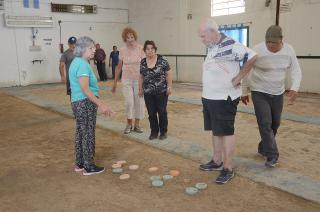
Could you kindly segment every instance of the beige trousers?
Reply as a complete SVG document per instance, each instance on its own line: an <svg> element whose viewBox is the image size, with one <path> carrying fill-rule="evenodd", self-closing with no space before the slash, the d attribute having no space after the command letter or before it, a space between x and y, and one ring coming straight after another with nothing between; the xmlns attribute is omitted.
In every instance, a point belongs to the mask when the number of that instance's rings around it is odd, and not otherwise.
<svg viewBox="0 0 320 212"><path fill-rule="evenodd" d="M139 97L138 92L139 92L138 81L139 80L123 80L123 94L125 98L125 105L126 109L127 119L143 119L144 117L144 109L145 105L143 97Z"/></svg>

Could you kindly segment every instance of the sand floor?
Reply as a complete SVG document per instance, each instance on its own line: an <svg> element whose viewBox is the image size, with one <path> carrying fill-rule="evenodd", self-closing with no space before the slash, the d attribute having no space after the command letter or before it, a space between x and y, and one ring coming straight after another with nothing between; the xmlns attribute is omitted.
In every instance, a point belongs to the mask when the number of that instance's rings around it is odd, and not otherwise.
<svg viewBox="0 0 320 212"><path fill-rule="evenodd" d="M228 184L223 186L216 185L213 180L218 174L198 171L198 163L180 157L127 139L119 135L98 128L96 132L96 162L109 168L105 173L99 175L87 177L73 171L74 119L38 107L0 92L0 162L3 166L0 170L0 211L110 211L228 211L232 212L239 211L320 211L320 205L312 203L281 191L259 184L238 176ZM169 103L170 117L170 133L184 138L184 131L174 132L174 129L182 129L174 124L179 123L174 112L189 109L194 111L184 115L192 123L184 124L194 131L201 131L200 126L191 121L191 117L201 112L198 107ZM153 174L160 175L166 174L170 169L177 169L181 171L181 175L171 181L167 182L163 188L151 188L149 180L151 174L147 171L150 166L158 166L160 170ZM120 181L117 175L111 173L110 168L111 164L119 160L127 160L129 164L138 164L141 168L137 171L130 171L125 167L126 172L132 175L129 181ZM187 196L184 192L185 187L193 185L197 182L207 182L209 187L195 196ZM284 130L280 133L291 137L290 142L301 145L301 142L291 140L307 131L301 127L301 131L292 136L295 131L286 134ZM103 94L112 106L122 106L120 101L114 101L120 97ZM239 145L238 154L250 157L255 157L253 153ZM285 160L298 162L297 158L291 158L287 156L281 146L283 158L281 166L286 166ZM59 87L48 95L47 91L41 91L51 98L57 91L65 91ZM319 152L319 145L317 150L306 145L307 150L311 153ZM193 139L197 142L208 142L208 138L205 136L200 139ZM238 121L238 125L253 123L253 118L244 122ZM191 183L184 183L183 178L191 178ZM115 119L121 119L120 107ZM303 163L308 161L306 154L298 157L304 158ZM189 133L192 139L197 137ZM293 150L288 149L288 155ZM287 128L293 127L288 123ZM289 138L283 137L284 142ZM303 150L297 149L298 154ZM319 161L319 156L314 159ZM312 129L307 130L311 133Z"/></svg>
<svg viewBox="0 0 320 212"><path fill-rule="evenodd" d="M279 167L320 180L320 170L319 166L320 162L320 126L298 122L283 120L279 129L277 137L278 147L280 152ZM175 102L168 102L169 136L191 141L210 149L212 148L211 139L211 132L203 132L203 126L202 107L197 105L193 105ZM236 120L236 133L237 139L236 156L253 159L259 161L264 162L264 160L256 154L257 150L257 145L260 138L254 114L238 113ZM320 95L301 94L301 99L298 99L295 105L291 106L285 105L284 112L288 112L300 115L310 115L320 117L320 103ZM69 106L69 100L62 85L55 85L47 88L35 88L27 93L49 101L58 103L62 105ZM116 94L112 94L110 91L102 90L101 97L116 113L111 119L125 123L126 119L124 111L124 101L121 89L120 82ZM202 95L199 92L199 86L179 84L175 84L173 96L186 97L186 93L190 93L191 98L197 99L196 95ZM141 126L145 128L149 128L149 124L146 111L146 118L141 121ZM104 89L107 85L110 89L111 82L100 84ZM309 95L314 96L306 101L305 101Z"/></svg>

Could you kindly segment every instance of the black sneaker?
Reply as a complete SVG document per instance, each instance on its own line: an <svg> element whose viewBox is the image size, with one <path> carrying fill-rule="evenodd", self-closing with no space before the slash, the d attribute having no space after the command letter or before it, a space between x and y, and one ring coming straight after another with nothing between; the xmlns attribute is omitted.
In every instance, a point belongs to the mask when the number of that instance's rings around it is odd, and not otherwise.
<svg viewBox="0 0 320 212"><path fill-rule="evenodd" d="M83 175L87 176L89 175L98 174L104 172L105 168L104 167L100 167L93 165L95 166L93 166L88 169L85 168L83 172Z"/></svg>
<svg viewBox="0 0 320 212"><path fill-rule="evenodd" d="M273 168L276 167L277 163L278 165L278 159L276 158L267 158L267 161L265 162L265 166L269 168Z"/></svg>
<svg viewBox="0 0 320 212"><path fill-rule="evenodd" d="M218 171L223 169L223 162L219 163L221 164L216 164L212 159L211 161L205 164L201 164L199 167L200 170L205 171Z"/></svg>
<svg viewBox="0 0 320 212"><path fill-rule="evenodd" d="M155 134L151 133L149 137L149 140L152 140L157 139L158 135L159 134Z"/></svg>
<svg viewBox="0 0 320 212"><path fill-rule="evenodd" d="M160 140L165 140L167 137L167 133L161 133L159 137Z"/></svg>
<svg viewBox="0 0 320 212"><path fill-rule="evenodd" d="M231 171L227 169L222 169L224 170L221 170L220 174L217 178L215 182L218 184L224 184L226 183L233 178L235 174L233 170Z"/></svg>

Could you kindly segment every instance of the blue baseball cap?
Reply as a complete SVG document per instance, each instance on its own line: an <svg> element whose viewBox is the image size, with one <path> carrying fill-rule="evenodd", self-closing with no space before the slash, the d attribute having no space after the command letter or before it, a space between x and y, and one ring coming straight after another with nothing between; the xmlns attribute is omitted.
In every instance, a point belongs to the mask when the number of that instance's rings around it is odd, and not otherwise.
<svg viewBox="0 0 320 212"><path fill-rule="evenodd" d="M69 44L75 44L77 40L76 37L73 36L69 38L68 41Z"/></svg>

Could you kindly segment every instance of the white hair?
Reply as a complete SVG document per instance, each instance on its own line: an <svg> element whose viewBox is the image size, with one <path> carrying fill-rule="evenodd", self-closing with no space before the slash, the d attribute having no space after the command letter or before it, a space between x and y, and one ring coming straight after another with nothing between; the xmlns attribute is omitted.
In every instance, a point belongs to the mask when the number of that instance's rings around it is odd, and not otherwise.
<svg viewBox="0 0 320 212"><path fill-rule="evenodd" d="M218 26L216 22L211 18L207 18L209 19L206 19L204 23L205 29L205 30L209 30L213 31L218 32L219 27Z"/></svg>
<svg viewBox="0 0 320 212"><path fill-rule="evenodd" d="M74 50L74 55L77 57L82 57L83 54L90 45L94 44L94 42L90 37L84 36L85 37L80 37L76 42L76 46Z"/></svg>

